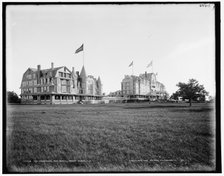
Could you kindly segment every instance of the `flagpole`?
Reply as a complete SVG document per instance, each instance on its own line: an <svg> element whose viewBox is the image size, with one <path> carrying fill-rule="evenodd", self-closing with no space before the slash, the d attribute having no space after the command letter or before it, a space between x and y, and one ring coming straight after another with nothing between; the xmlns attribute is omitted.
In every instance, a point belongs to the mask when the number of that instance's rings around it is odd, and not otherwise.
<svg viewBox="0 0 224 176"><path fill-rule="evenodd" d="M84 43L83 45L83 67L84 65Z"/></svg>
<svg viewBox="0 0 224 176"><path fill-rule="evenodd" d="M153 58L152 60L152 74L153 72Z"/></svg>
<svg viewBox="0 0 224 176"><path fill-rule="evenodd" d="M135 64L132 64L132 76L133 74L133 65Z"/></svg>

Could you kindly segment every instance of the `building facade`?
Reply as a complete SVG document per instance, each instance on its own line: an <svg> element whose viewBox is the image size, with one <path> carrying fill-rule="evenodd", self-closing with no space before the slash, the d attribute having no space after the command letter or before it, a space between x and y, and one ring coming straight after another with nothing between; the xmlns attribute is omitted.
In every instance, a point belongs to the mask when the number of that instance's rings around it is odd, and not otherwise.
<svg viewBox="0 0 224 176"><path fill-rule="evenodd" d="M73 66L72 71L71 71L65 66L58 67L54 67L53 62L50 69L42 69L39 64L36 69L34 68L28 68L24 74L22 79L21 86L21 100L23 104L71 104L76 103L81 100L83 101L94 100L100 100L102 97L102 86L101 81L99 76L97 79L92 76L86 74L84 66L82 68L81 73L75 71Z"/></svg>
<svg viewBox="0 0 224 176"><path fill-rule="evenodd" d="M114 92L111 92L107 95L110 97L121 97L122 93L121 94L121 90L118 90Z"/></svg>
<svg viewBox="0 0 224 176"><path fill-rule="evenodd" d="M121 83L121 93L123 97L136 98L142 98L159 99L163 99L165 98L167 94L164 85L158 81L157 82L156 74L152 73L148 73L146 72L143 74L138 75L140 76L129 75L125 75L125 76Z"/></svg>

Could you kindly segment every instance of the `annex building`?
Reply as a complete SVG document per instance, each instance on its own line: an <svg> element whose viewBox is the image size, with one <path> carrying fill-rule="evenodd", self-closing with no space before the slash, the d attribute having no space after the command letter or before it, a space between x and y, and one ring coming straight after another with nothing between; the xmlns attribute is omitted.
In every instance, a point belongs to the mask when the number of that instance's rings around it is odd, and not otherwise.
<svg viewBox="0 0 224 176"><path fill-rule="evenodd" d="M144 74L140 74L139 76L129 75L125 75L125 76L121 83L121 96L129 98L148 98L152 100L159 99L165 99L167 95L164 84L163 84L158 81L157 82L156 74L154 73L149 73L145 72Z"/></svg>
<svg viewBox="0 0 224 176"><path fill-rule="evenodd" d="M102 86L101 81L99 76L97 79L90 75L86 75L85 67L83 66L80 74L77 70L76 73L73 66L71 71L65 66L58 67L54 67L54 63L51 63L51 68L47 69L41 69L41 66L39 65L35 68L28 68L23 75L21 85L21 100L23 104L71 104L76 103L81 100L82 101L87 101L102 100Z"/></svg>

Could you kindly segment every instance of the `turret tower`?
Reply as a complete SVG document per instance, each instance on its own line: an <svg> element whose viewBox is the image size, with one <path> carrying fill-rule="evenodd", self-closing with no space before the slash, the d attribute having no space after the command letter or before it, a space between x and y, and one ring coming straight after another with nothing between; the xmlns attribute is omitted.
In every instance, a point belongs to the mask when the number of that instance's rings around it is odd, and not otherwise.
<svg viewBox="0 0 224 176"><path fill-rule="evenodd" d="M84 66L83 66L80 74L81 80L82 81L81 84L82 94L86 94L87 86L86 87L87 83L87 79L86 72Z"/></svg>
<svg viewBox="0 0 224 176"><path fill-rule="evenodd" d="M97 81L98 95L102 95L102 85L100 77L98 77Z"/></svg>

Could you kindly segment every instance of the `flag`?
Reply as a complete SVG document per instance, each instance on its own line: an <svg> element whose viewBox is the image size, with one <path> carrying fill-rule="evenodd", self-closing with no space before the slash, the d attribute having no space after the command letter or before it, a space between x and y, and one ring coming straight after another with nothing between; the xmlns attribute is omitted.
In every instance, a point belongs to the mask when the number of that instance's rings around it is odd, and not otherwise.
<svg viewBox="0 0 224 176"><path fill-rule="evenodd" d="M132 66L133 66L133 61L132 61L129 66L129 67Z"/></svg>
<svg viewBox="0 0 224 176"><path fill-rule="evenodd" d="M82 44L75 52L75 53L79 53L79 52L83 51L84 47L84 44Z"/></svg>
<svg viewBox="0 0 224 176"><path fill-rule="evenodd" d="M152 66L152 60L147 66L147 68L151 66Z"/></svg>

